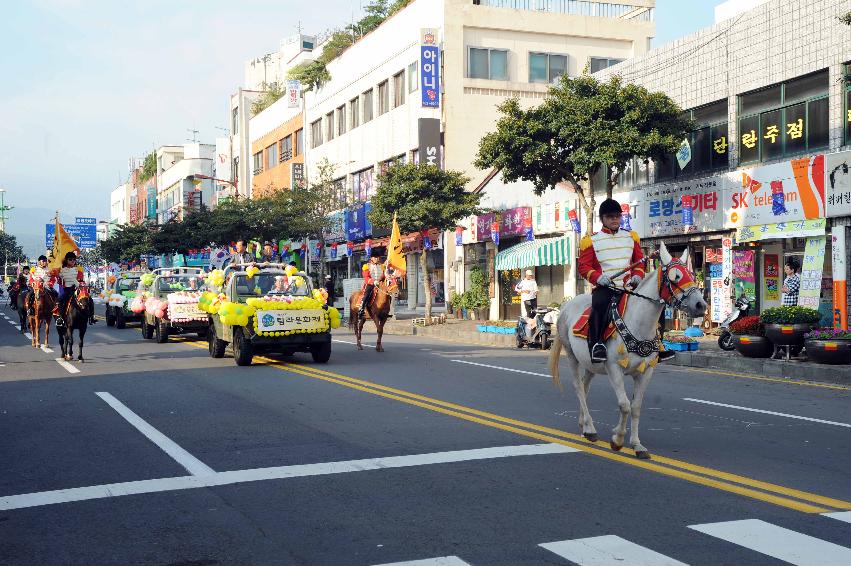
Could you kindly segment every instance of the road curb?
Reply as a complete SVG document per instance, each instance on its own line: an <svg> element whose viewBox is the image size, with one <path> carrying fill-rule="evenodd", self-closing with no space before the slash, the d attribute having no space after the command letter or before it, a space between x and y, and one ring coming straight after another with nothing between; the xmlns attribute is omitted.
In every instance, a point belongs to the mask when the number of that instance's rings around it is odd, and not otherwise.
<svg viewBox="0 0 851 566"><path fill-rule="evenodd" d="M788 362L779 360L751 358L734 355L716 355L698 352L678 352L676 356L668 365L673 366L714 369L746 373L773 378L796 379L842 384L846 385L851 384L851 366L834 366L794 360Z"/></svg>

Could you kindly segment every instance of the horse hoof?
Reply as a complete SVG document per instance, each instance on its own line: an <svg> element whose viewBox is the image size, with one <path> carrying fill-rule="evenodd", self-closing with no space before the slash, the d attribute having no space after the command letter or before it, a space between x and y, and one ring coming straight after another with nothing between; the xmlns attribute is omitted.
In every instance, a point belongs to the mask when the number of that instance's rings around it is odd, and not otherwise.
<svg viewBox="0 0 851 566"><path fill-rule="evenodd" d="M377 347L376 350L376 352L384 352L384 349L381 347Z"/></svg>
<svg viewBox="0 0 851 566"><path fill-rule="evenodd" d="M648 451L639 451L635 452L636 457L641 460L648 460L652 459Z"/></svg>
<svg viewBox="0 0 851 566"><path fill-rule="evenodd" d="M598 440L598 434L596 433L584 433L584 437L589 441L595 444Z"/></svg>
<svg viewBox="0 0 851 566"><path fill-rule="evenodd" d="M364 349L363 346L359 345L357 346L358 350L362 350Z"/></svg>
<svg viewBox="0 0 851 566"><path fill-rule="evenodd" d="M615 443L612 441L610 441L610 446L612 450L616 452L620 451L623 447L623 445L619 445Z"/></svg>

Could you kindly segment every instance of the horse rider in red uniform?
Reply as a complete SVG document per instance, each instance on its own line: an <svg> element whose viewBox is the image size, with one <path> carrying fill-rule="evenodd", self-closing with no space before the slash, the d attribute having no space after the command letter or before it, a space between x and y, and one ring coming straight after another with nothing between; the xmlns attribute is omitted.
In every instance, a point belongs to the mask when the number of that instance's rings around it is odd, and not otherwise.
<svg viewBox="0 0 851 566"><path fill-rule="evenodd" d="M380 257L376 252L370 259L369 263L364 266L363 273L365 280L363 288L363 295L358 315L361 320L364 320L366 316L366 306L370 304L375 290L375 286L386 278L384 268L380 261Z"/></svg>
<svg viewBox="0 0 851 566"><path fill-rule="evenodd" d="M603 227L600 231L590 236L583 237L580 243L579 271L581 276L595 286L592 292L592 300L588 332L588 343L592 362L604 362L607 358L607 348L602 342L603 331L609 322L609 308L612 302L618 300L621 294L618 289L635 289L641 282L646 274L642 263L645 258L637 232L620 229L622 209L620 203L610 198L600 204L599 215ZM674 352L662 350L659 354L659 360L663 361L673 357ZM625 275L616 279L612 278L621 271L626 271Z"/></svg>
<svg viewBox="0 0 851 566"><path fill-rule="evenodd" d="M29 271L29 284L30 288L35 289L39 286L44 290L57 298L57 294L52 287L56 281L55 275L51 274L48 265L48 258L42 254L37 261L37 265ZM35 296L32 292L27 295L27 310L30 316L34 315L34 302Z"/></svg>

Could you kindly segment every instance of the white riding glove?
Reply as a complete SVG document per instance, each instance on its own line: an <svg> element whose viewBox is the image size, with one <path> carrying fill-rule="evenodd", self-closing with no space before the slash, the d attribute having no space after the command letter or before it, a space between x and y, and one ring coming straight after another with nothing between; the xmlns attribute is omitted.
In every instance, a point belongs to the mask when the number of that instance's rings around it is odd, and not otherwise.
<svg viewBox="0 0 851 566"><path fill-rule="evenodd" d="M597 286L611 286L612 282L612 278L607 275L603 274L598 278L597 282Z"/></svg>
<svg viewBox="0 0 851 566"><path fill-rule="evenodd" d="M641 283L642 279L643 278L639 275L633 275L630 279L628 283L630 287L634 289Z"/></svg>

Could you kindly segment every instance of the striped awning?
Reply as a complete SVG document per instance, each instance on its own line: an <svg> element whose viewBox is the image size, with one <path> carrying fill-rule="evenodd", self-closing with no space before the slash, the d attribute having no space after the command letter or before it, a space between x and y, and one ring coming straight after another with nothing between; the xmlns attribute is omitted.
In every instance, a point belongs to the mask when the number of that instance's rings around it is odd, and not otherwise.
<svg viewBox="0 0 851 566"><path fill-rule="evenodd" d="M509 270L535 266L552 265L566 265L570 263L570 235L557 238L539 239L519 244L498 253L495 260L496 270Z"/></svg>

